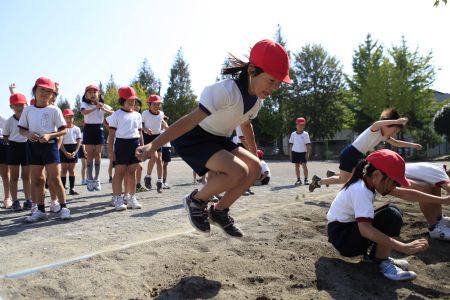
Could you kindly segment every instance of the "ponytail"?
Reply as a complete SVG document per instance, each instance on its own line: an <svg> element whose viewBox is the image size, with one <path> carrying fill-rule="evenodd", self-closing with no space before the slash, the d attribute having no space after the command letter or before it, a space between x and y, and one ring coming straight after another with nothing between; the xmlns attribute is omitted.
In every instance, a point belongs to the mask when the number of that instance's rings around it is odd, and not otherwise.
<svg viewBox="0 0 450 300"><path fill-rule="evenodd" d="M233 54L229 53L228 63L232 66L228 67L223 67L221 74L224 75L229 75L236 80L238 85L248 90L248 68L250 64L249 62L244 62L233 55ZM264 72L261 68L255 66L255 71L253 75L256 76Z"/></svg>
<svg viewBox="0 0 450 300"><path fill-rule="evenodd" d="M351 178L346 182L342 188L342 190L344 190L357 181L362 179L364 175L371 176L375 170L377 170L374 166L369 163L366 159L361 159L356 166L353 173Z"/></svg>

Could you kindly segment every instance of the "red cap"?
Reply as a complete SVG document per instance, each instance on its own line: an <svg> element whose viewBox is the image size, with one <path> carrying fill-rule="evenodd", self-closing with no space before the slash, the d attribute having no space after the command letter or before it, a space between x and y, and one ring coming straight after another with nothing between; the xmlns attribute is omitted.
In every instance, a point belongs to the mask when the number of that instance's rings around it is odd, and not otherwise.
<svg viewBox="0 0 450 300"><path fill-rule="evenodd" d="M138 98L136 95L135 90L131 87L120 87L118 93L120 98L127 100L131 100L138 99Z"/></svg>
<svg viewBox="0 0 450 300"><path fill-rule="evenodd" d="M10 96L10 105L21 104L27 104L27 102L26 98L23 94L17 93L16 93Z"/></svg>
<svg viewBox="0 0 450 300"><path fill-rule="evenodd" d="M305 124L306 123L306 119L302 117L300 117L296 119L296 124Z"/></svg>
<svg viewBox="0 0 450 300"><path fill-rule="evenodd" d="M150 95L148 99L148 103L160 103L161 101L160 96L158 95Z"/></svg>
<svg viewBox="0 0 450 300"><path fill-rule="evenodd" d="M262 69L263 71L276 79L283 82L291 84L293 83L289 76L289 58L287 53L285 49L279 44L273 41L267 39L259 42L254 45L251 50L249 59L251 63Z"/></svg>
<svg viewBox="0 0 450 300"><path fill-rule="evenodd" d="M53 91L55 91L55 83L50 79L45 77L41 77L37 79L35 83L35 86L39 86L44 88L51 89Z"/></svg>
<svg viewBox="0 0 450 300"><path fill-rule="evenodd" d="M388 177L402 186L408 187L412 184L405 178L405 162L403 158L397 153L393 151L386 149L382 149L374 152L367 156L367 161L371 163L375 168L385 173Z"/></svg>
<svg viewBox="0 0 450 300"><path fill-rule="evenodd" d="M30 100L30 105L32 106L36 104L36 98L35 100L34 98Z"/></svg>
<svg viewBox="0 0 450 300"><path fill-rule="evenodd" d="M65 109L64 109L63 114L64 118L66 116L74 116L74 113L71 109L67 108Z"/></svg>
<svg viewBox="0 0 450 300"><path fill-rule="evenodd" d="M260 149L258 149L256 153L258 154L256 155L260 158L263 158L264 154L264 152Z"/></svg>
<svg viewBox="0 0 450 300"><path fill-rule="evenodd" d="M93 90L98 91L100 90L99 87L98 87L94 85L89 85L85 88L85 92L87 92L87 91L92 89Z"/></svg>

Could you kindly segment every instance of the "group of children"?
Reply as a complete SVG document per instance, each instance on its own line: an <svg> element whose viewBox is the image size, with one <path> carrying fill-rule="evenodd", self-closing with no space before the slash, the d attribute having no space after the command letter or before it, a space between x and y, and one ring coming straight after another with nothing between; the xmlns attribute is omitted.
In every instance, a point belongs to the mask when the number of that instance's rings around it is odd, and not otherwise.
<svg viewBox="0 0 450 300"><path fill-rule="evenodd" d="M248 63L231 56L230 65L221 72L233 77L206 87L195 110L168 126L160 109L161 99L156 95L150 95L148 100L150 109L140 115L141 103L132 87L119 88L119 102L122 108L114 112L103 101L97 86L87 86L80 111L84 116L83 144L86 150L87 186L89 191L102 190L98 179L105 114L110 114L105 123L109 127L108 154L116 169L112 178L113 194L112 204L117 211L142 207L136 197L136 176L139 171L139 162L149 159L147 173L144 179L146 188L152 189L151 170L156 163L157 173L156 188L159 193L166 186L167 168L162 164L163 150L170 141L177 153L200 177L208 173L208 179L200 189L195 189L182 200L192 227L203 233L210 233L210 224L216 225L231 237L242 237L243 233L236 225L229 212L232 204L253 185L267 184L270 179L270 170L262 160L264 153L257 148L251 120L257 116L264 99L279 89L282 83L292 84L289 74L289 57L282 45L270 40L263 40L252 46ZM450 197L441 197L433 186L436 178L443 179L440 186L449 191L450 179L435 175L440 172L430 170L430 182L415 182L405 178L405 161L396 153L389 150L378 150L365 157L381 140L397 147L413 147L420 150L420 145L396 140L392 137L407 123L407 118L401 118L393 109L383 111L382 117L341 152L340 174L328 173L329 178L322 179L315 175L309 184L307 164L310 152L310 141L308 133L304 131L306 118L296 118L296 131L291 134L290 143L291 160L295 165L296 185L301 185L300 164L304 173L304 184L308 184L311 192L323 185L340 183L345 184L333 202L327 215L329 242L344 256L366 255L379 265L383 275L394 280L413 279L417 274L407 270L407 261L390 258L391 250L411 254L426 250L429 245L424 238L405 244L392 238L400 234L402 222L402 211L394 205L387 205L375 210L372 204L376 193L392 195L410 201L419 201L421 208L430 224L430 233L438 227L446 240L448 232L448 218L442 215L441 205L450 203ZM74 156L80 147L81 135L73 124L73 114L69 109L63 113L50 102L57 96L56 84L46 78L39 78L32 91L37 103L27 107L25 97L12 96L11 104L15 112L11 133L7 131L5 144L12 142L19 143L22 151L26 151L26 161L20 161L23 167L29 166L31 179L29 196L37 208L28 219L34 221L45 219L44 192L45 177L57 196L61 209L60 215L62 219L70 218L58 164L62 155L64 178L68 170L72 191ZM245 148L233 143L230 136L238 126L242 132L241 141L245 141ZM60 136L65 136L59 153L57 140ZM210 203L211 199L223 193L219 200ZM12 157L8 162L14 163L19 157ZM10 147L1 144L0 152Z"/></svg>

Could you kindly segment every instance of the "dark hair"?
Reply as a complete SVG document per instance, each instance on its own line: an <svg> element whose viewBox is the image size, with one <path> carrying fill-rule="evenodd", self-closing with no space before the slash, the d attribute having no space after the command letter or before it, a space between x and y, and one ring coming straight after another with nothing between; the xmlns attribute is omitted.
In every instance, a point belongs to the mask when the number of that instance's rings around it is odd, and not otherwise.
<svg viewBox="0 0 450 300"><path fill-rule="evenodd" d="M138 98L134 101L136 101L135 106L136 104L137 103L139 107L139 111L137 112L141 113L142 107L142 101Z"/></svg>
<svg viewBox="0 0 450 300"><path fill-rule="evenodd" d="M119 98L118 101L121 106L123 106L123 104L124 104L126 100L123 98Z"/></svg>
<svg viewBox="0 0 450 300"><path fill-rule="evenodd" d="M353 173L352 177L346 182L342 188L342 191L346 189L351 185L361 179L362 179L365 174L370 177L373 173L377 169L372 165L365 159L361 159L356 166Z"/></svg>
<svg viewBox="0 0 450 300"><path fill-rule="evenodd" d="M83 95L82 100L82 102L87 102L85 103L91 104L91 101L90 100L86 98L86 94L88 90L87 89ZM99 90L99 95L98 100L99 102L104 103L104 99L102 94Z"/></svg>
<svg viewBox="0 0 450 300"><path fill-rule="evenodd" d="M387 108L383 110L380 116L380 120L396 120L400 118L401 117L400 115L395 108ZM388 125L388 127L396 127L402 129L403 129L404 125L400 124L391 124L393 125Z"/></svg>
<svg viewBox="0 0 450 300"><path fill-rule="evenodd" d="M221 74L224 75L231 75L232 78L237 80L238 85L248 90L248 68L250 64L249 62L246 63L236 57L230 53L229 54L228 62L232 67L223 67ZM264 72L260 67L255 66L254 76L258 76L260 74Z"/></svg>

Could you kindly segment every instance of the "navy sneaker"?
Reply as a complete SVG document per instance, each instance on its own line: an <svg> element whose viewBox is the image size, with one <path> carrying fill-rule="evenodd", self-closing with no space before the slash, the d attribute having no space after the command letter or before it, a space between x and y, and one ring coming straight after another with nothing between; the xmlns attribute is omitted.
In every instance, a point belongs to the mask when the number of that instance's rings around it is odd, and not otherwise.
<svg viewBox="0 0 450 300"><path fill-rule="evenodd" d="M19 200L17 200L13 201L13 203L11 209L14 211L18 211L22 210L22 207Z"/></svg>
<svg viewBox="0 0 450 300"><path fill-rule="evenodd" d="M27 210L31 209L32 205L32 201L30 200L26 200L23 204L23 209Z"/></svg>
<svg viewBox="0 0 450 300"><path fill-rule="evenodd" d="M163 185L162 182L158 181L157 182L156 184L157 190L158 193L162 193L162 189Z"/></svg>
<svg viewBox="0 0 450 300"><path fill-rule="evenodd" d="M188 213L189 220L192 226L198 231L204 233L210 233L210 224L208 219L207 202L199 200L194 198L194 196L197 192L196 188L191 194L187 195L182 199L184 207Z"/></svg>
<svg viewBox="0 0 450 300"><path fill-rule="evenodd" d="M152 188L151 181L151 177L150 175L146 175L144 178L144 186L149 190L153 189Z"/></svg>
<svg viewBox="0 0 450 300"><path fill-rule="evenodd" d="M229 208L222 210L215 210L213 204L209 209L209 216L211 224L215 225L219 227L227 234L232 237L241 237L244 235L243 234L239 228L234 225L234 220L229 214Z"/></svg>
<svg viewBox="0 0 450 300"><path fill-rule="evenodd" d="M319 183L319 182L321 179L321 178L315 175L312 177L312 181L310 185L309 186L309 191L312 192L315 190L313 189L319 188L322 186Z"/></svg>

